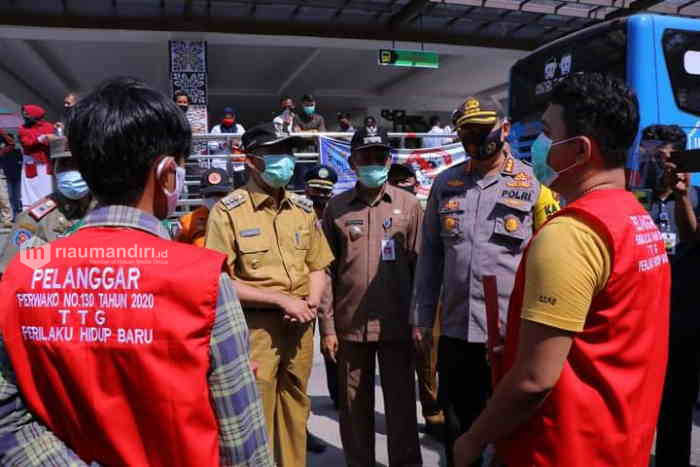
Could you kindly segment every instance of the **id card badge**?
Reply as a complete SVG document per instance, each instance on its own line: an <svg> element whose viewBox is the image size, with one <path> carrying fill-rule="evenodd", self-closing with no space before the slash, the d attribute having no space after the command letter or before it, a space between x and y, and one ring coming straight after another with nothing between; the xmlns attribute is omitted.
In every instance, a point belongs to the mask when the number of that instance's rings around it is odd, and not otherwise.
<svg viewBox="0 0 700 467"><path fill-rule="evenodd" d="M670 232L662 232L661 235L665 245L667 254L671 255L675 254L675 250L677 238L677 234Z"/></svg>
<svg viewBox="0 0 700 467"><path fill-rule="evenodd" d="M394 239L383 239L381 243L381 256L383 261L395 261L396 259L395 243Z"/></svg>

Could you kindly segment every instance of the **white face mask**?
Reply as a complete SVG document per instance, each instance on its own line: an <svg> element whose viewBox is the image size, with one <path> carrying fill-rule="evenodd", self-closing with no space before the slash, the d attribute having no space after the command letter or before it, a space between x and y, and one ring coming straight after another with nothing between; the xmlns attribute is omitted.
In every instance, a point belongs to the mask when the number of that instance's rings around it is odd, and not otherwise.
<svg viewBox="0 0 700 467"><path fill-rule="evenodd" d="M185 177L186 173L185 168L178 166L176 168L176 188L174 192L167 194L168 198L168 216L171 216L175 211L177 204L178 199L182 192L184 188L185 184Z"/></svg>
<svg viewBox="0 0 700 467"><path fill-rule="evenodd" d="M215 197L208 197L203 199L203 205L209 210L211 210L216 203L222 199L222 197L217 196Z"/></svg>

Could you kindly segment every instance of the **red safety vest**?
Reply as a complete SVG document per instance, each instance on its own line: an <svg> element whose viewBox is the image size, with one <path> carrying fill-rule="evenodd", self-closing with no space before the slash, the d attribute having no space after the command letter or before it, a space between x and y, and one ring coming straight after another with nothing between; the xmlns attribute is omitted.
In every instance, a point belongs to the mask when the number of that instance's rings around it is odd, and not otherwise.
<svg viewBox="0 0 700 467"><path fill-rule="evenodd" d="M623 190L598 190L586 195L555 215L577 214L603 236L611 250L611 274L605 288L594 297L582 332L575 334L570 352L554 389L534 416L498 446L499 452L509 467L532 466L551 467L647 467L661 400L668 349L670 287L670 271L663 241L650 216L631 194ZM512 367L517 349L525 279L526 250L519 269L510 304L504 356L504 369Z"/></svg>
<svg viewBox="0 0 700 467"><path fill-rule="evenodd" d="M96 461L103 465L158 466L219 466L218 424L210 396L207 378L210 367L210 340L215 317L219 278L225 259L220 253L165 240L138 230L114 228L93 227L81 229L72 236L51 243L52 260L40 269L33 270L14 259L2 284L3 314L2 332L21 393L32 412L85 461ZM120 254L118 248L123 248L127 259L96 261L84 258L64 257L101 247ZM160 257L148 259L147 248ZM132 250L139 258L129 256Z"/></svg>

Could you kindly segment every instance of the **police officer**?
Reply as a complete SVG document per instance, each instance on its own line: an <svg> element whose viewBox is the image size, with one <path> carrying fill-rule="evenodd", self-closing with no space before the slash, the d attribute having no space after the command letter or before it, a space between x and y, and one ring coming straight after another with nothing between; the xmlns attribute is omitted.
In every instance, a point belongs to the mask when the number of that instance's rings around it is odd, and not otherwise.
<svg viewBox="0 0 700 467"><path fill-rule="evenodd" d="M291 150L301 139L277 134L273 123L256 126L245 133L242 140L247 156L246 163L250 178L247 184L231 193L214 206L209 216L205 246L226 253L230 271L243 306L250 333L252 359L258 363L257 380L262 397L269 441L274 443L275 461L282 467L306 466L306 426L310 405L306 391L312 365L314 321L327 282L325 269L334 259L328 244L318 225L312 202L285 190L293 174L296 161Z"/></svg>
<svg viewBox="0 0 700 467"><path fill-rule="evenodd" d="M304 175L305 191L306 198L312 202L318 219L322 219L323 213L328 202L333 194L333 189L338 180L338 176L336 172L332 167L325 165L317 165L308 170Z"/></svg>
<svg viewBox="0 0 700 467"><path fill-rule="evenodd" d="M179 221L179 229L174 240L203 247L205 238L206 226L210 211L217 202L233 190L233 185L229 176L226 171L218 168L214 168L206 171L202 174L200 185L200 192L202 197L203 205L193 211L183 215Z"/></svg>
<svg viewBox="0 0 700 467"><path fill-rule="evenodd" d="M14 226L7 238L7 242L0 258L0 274L2 274L10 261L22 247L37 246L41 244L51 242L57 238L68 234L89 209L92 199L87 185L83 179L67 147L65 137L57 137L51 144L51 158L54 164L56 191L41 199L28 209L17 216Z"/></svg>
<svg viewBox="0 0 700 467"><path fill-rule="evenodd" d="M546 220L546 214L558 210L558 205L550 191L538 183L530 166L514 158L509 152L506 140L511 126L495 108L470 96L453 115L453 122L463 145L470 159L445 171L435 179L427 205L423 227L423 243L417 267L412 311L413 337L418 347L430 338L438 303L442 299L442 330L438 348L439 398L446 420L446 450L448 465L452 465L452 446L456 437L469 427L484 405L490 390L490 378L486 355L486 320L483 275L496 275L498 283L498 302L500 318L504 322L517 266L523 250L536 228Z"/></svg>

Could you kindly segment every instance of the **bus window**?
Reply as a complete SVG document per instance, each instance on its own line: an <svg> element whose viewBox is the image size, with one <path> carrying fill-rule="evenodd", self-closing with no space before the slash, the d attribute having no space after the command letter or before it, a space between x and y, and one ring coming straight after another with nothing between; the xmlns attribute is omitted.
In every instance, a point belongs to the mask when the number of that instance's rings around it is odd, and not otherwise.
<svg viewBox="0 0 700 467"><path fill-rule="evenodd" d="M532 120L538 120L544 111L551 91L556 83L571 73L584 72L605 72L625 79L626 71L626 52L627 34L625 22L615 22L606 29L594 28L590 34L576 35L567 40L559 41L529 57L518 62L513 68L511 74L510 116L513 122L524 122Z"/></svg>
<svg viewBox="0 0 700 467"><path fill-rule="evenodd" d="M670 78L674 96L677 105L680 109L693 114L700 115L700 33L684 30L666 29L663 35L662 42L665 59Z"/></svg>

